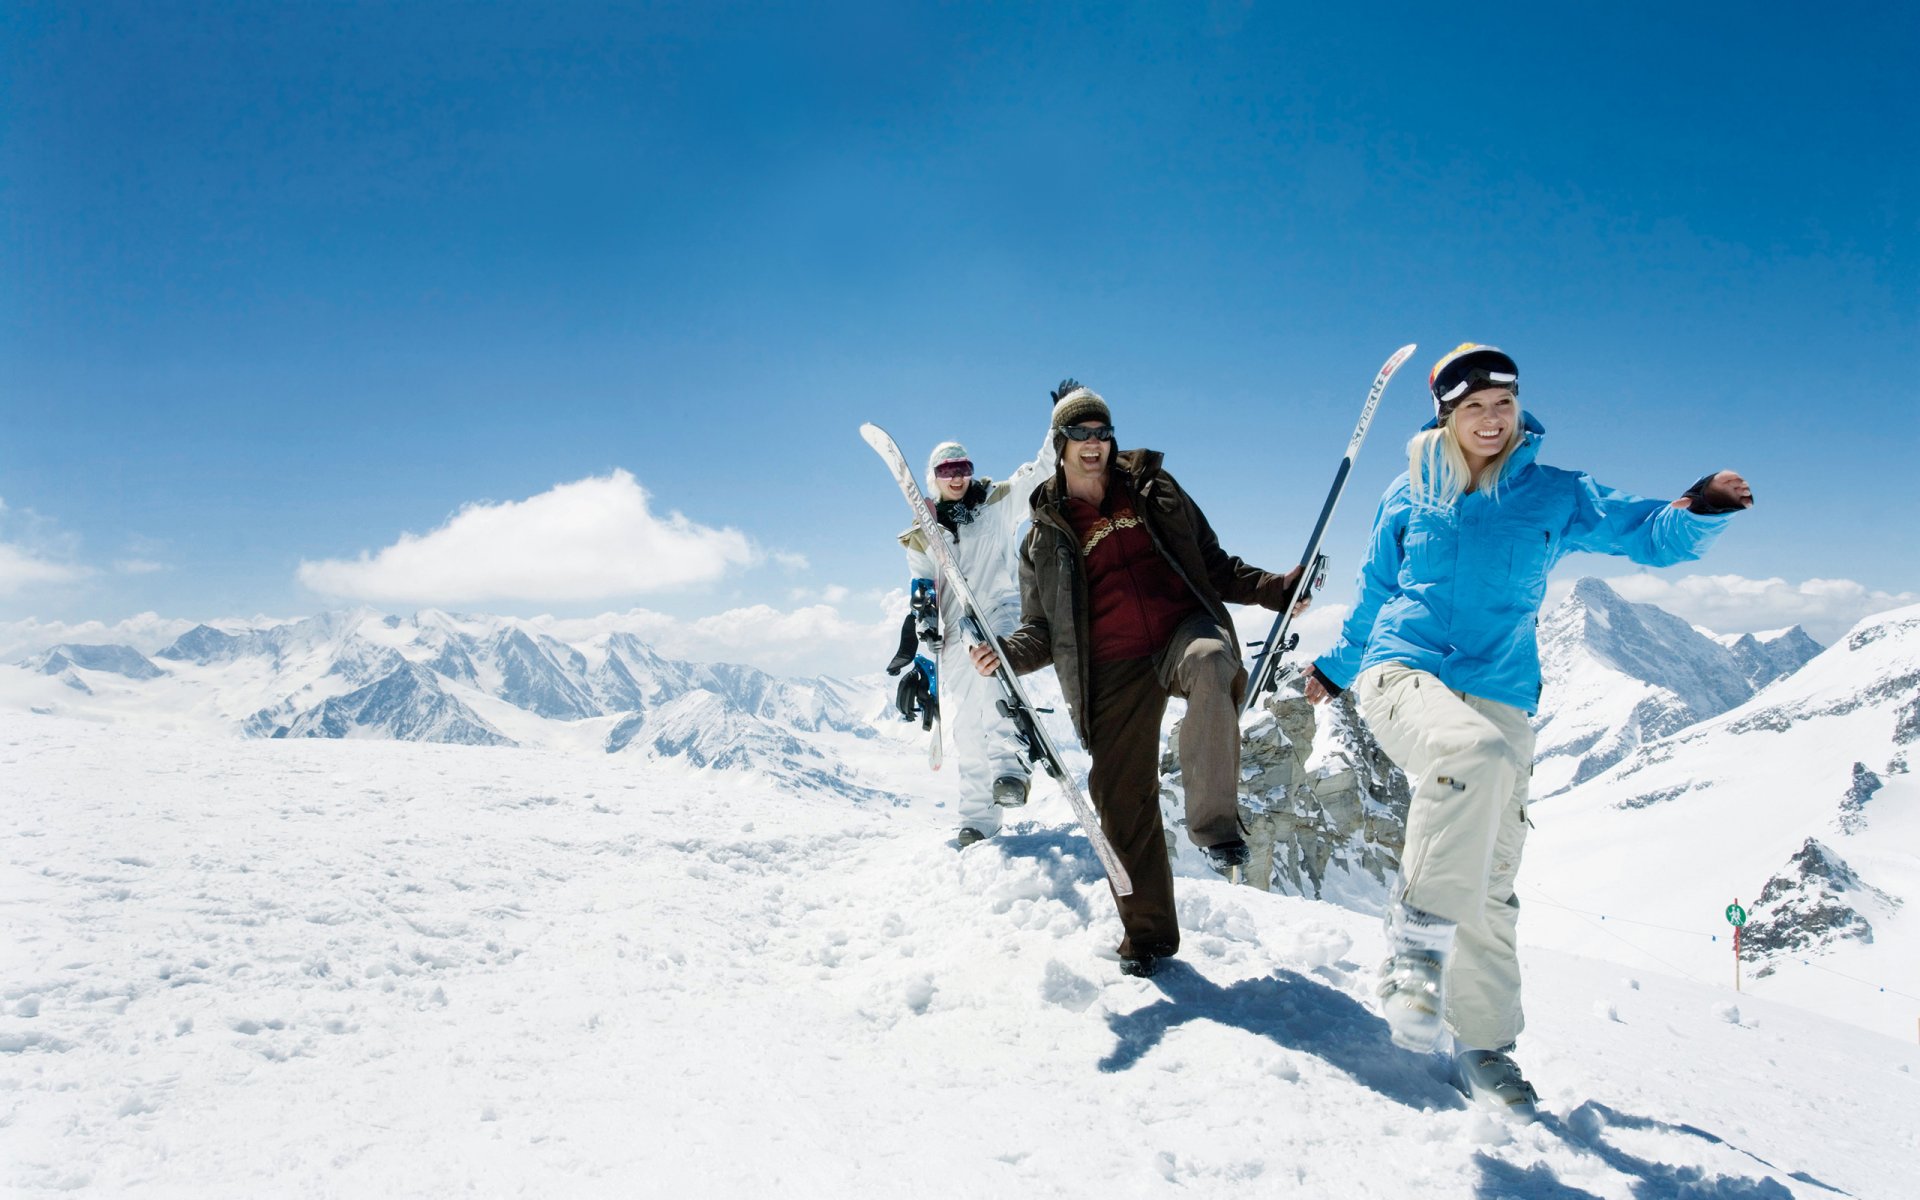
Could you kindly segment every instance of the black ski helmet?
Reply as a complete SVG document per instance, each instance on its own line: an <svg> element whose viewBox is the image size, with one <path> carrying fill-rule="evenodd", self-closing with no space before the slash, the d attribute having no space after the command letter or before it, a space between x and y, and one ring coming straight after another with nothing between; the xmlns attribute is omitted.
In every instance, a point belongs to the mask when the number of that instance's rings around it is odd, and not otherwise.
<svg viewBox="0 0 1920 1200"><path fill-rule="evenodd" d="M1485 387L1506 387L1518 396L1519 386L1517 365L1511 357L1496 347L1474 343L1463 343L1438 360L1430 373L1429 384L1435 405L1435 418L1429 427L1438 426L1465 395Z"/></svg>

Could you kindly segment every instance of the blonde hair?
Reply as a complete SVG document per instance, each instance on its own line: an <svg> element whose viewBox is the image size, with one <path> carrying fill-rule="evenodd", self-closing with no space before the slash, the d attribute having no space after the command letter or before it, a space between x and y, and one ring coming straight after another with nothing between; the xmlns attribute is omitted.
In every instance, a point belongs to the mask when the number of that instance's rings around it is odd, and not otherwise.
<svg viewBox="0 0 1920 1200"><path fill-rule="evenodd" d="M1516 405L1515 419L1505 446L1475 475L1470 475L1468 462L1456 429L1457 406L1448 412L1440 427L1419 432L1408 442L1409 480L1412 500L1416 506L1452 507L1468 492L1483 491L1496 496L1504 468L1524 436L1524 420Z"/></svg>

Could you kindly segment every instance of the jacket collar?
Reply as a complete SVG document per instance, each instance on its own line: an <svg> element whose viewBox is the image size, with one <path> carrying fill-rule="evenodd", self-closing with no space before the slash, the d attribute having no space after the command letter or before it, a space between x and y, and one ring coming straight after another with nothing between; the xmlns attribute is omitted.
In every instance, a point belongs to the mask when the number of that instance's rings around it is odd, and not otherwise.
<svg viewBox="0 0 1920 1200"><path fill-rule="evenodd" d="M1155 450L1142 448L1115 452L1110 461L1110 489L1117 486L1137 497L1160 473L1165 454ZM1061 516L1067 497L1063 465L1058 465L1052 477L1033 493L1029 502L1036 518L1045 515L1052 516L1057 523L1065 520Z"/></svg>
<svg viewBox="0 0 1920 1200"><path fill-rule="evenodd" d="M1522 416L1523 437L1503 469L1502 478L1509 478L1519 471L1534 463L1537 456L1540 441L1545 432L1544 426L1530 413L1523 411Z"/></svg>

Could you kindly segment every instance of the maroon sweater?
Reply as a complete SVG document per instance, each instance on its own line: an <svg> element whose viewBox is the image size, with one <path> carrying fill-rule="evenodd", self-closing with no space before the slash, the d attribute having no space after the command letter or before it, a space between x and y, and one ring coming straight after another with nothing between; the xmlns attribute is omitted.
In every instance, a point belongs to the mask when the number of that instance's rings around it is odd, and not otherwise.
<svg viewBox="0 0 1920 1200"><path fill-rule="evenodd" d="M1152 656L1165 646L1179 623L1205 606L1154 545L1149 531L1136 515L1126 494L1115 488L1100 509L1085 500L1069 499L1065 508L1076 534L1088 584L1091 624L1092 662L1099 663Z"/></svg>

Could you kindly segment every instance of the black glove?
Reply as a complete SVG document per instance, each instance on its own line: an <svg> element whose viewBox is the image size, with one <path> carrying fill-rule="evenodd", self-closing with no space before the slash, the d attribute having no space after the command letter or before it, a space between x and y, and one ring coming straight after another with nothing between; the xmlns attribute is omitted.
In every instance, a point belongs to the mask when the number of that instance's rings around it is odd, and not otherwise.
<svg viewBox="0 0 1920 1200"><path fill-rule="evenodd" d="M903 621L898 648L896 654L886 667L886 673L890 676L896 675L914 659L918 640L914 613L909 612Z"/></svg>
<svg viewBox="0 0 1920 1200"><path fill-rule="evenodd" d="M1061 380L1057 386L1050 394L1050 402L1057 405L1059 401L1069 393L1082 386L1076 379L1069 377Z"/></svg>
<svg viewBox="0 0 1920 1200"><path fill-rule="evenodd" d="M1754 501L1752 493L1745 480L1735 472L1725 471L1707 475L1695 483L1682 496L1690 501L1686 510L1701 516L1712 516L1735 512L1752 507Z"/></svg>
<svg viewBox="0 0 1920 1200"><path fill-rule="evenodd" d="M917 660L912 669L903 676L896 690L896 705L903 721L912 721L916 715L921 717L923 730L930 729L938 714L938 703L927 675Z"/></svg>

